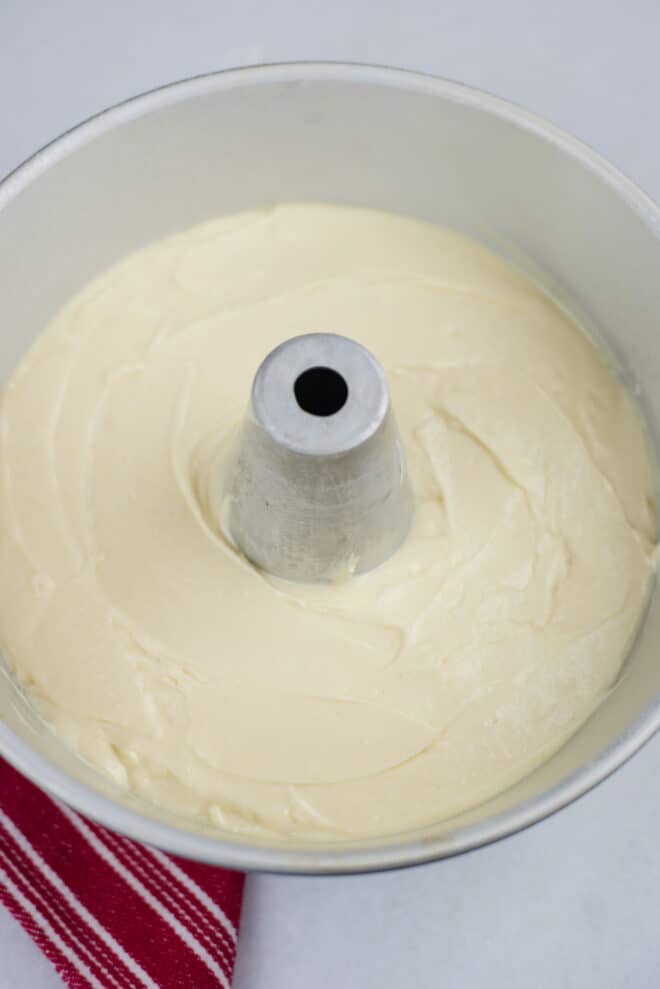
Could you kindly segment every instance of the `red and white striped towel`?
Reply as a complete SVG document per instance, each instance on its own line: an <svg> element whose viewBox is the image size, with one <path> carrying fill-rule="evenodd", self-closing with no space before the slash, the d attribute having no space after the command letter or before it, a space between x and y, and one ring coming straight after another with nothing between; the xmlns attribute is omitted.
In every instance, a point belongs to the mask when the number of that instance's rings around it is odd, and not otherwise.
<svg viewBox="0 0 660 989"><path fill-rule="evenodd" d="M46 795L0 758L0 899L52 962L68 987L81 989L230 989L236 951L244 875L187 861L130 841L93 823Z"/></svg>

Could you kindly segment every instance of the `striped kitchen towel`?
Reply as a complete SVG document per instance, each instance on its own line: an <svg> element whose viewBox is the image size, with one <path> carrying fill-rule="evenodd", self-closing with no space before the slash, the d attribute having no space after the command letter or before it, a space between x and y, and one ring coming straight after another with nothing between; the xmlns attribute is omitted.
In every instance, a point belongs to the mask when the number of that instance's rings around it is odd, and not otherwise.
<svg viewBox="0 0 660 989"><path fill-rule="evenodd" d="M236 951L244 875L188 861L130 841L89 821L45 794L0 758L0 899L51 961L67 985L79 989L230 989Z"/></svg>

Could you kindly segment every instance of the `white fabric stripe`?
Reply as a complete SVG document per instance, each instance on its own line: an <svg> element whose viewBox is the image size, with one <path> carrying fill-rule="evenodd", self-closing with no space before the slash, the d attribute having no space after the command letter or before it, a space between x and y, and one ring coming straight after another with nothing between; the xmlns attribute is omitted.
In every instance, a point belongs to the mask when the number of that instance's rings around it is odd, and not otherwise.
<svg viewBox="0 0 660 989"><path fill-rule="evenodd" d="M34 908L40 910L46 922L50 923L54 930L58 928L65 933L60 935L67 938L74 943L73 947L81 956L83 963L95 965L101 972L110 985L121 988L121 984L107 965L107 958L97 957L94 953L67 924L65 919L58 913L57 907L50 903L36 884L10 857L4 849L0 847L0 868L4 867L20 888L20 883L29 890L31 896L38 901ZM16 846L12 844L14 851Z"/></svg>
<svg viewBox="0 0 660 989"><path fill-rule="evenodd" d="M230 970L233 963L234 950L225 931L210 917L183 891L173 883L168 883L168 876L163 874L159 864L149 855L146 847L123 842L118 836L106 831L102 840L112 848L118 856L124 856L128 861L129 868L133 869L139 877L191 930L194 935L207 944L208 948L222 956L222 962Z"/></svg>
<svg viewBox="0 0 660 989"><path fill-rule="evenodd" d="M57 950L65 957L90 984L95 989L105 989L83 961L77 957L76 953L64 942L38 910L22 893L2 868L0 868L0 880L8 890L10 894L19 905L35 922Z"/></svg>
<svg viewBox="0 0 660 989"><path fill-rule="evenodd" d="M138 877L191 932L210 953L218 958L222 966L231 971L236 953L224 930L214 921L202 913L187 894L176 887L173 882L168 886L169 876L162 873L158 864L149 858L140 858L135 854L136 850L111 842L116 854L124 857L128 862L128 867L134 871ZM104 838L107 843L109 835L105 834Z"/></svg>
<svg viewBox="0 0 660 989"><path fill-rule="evenodd" d="M6 814L0 809L0 822L25 854L44 875L72 909L85 921L93 932L107 947L111 949L123 964L139 981L147 989L159 989L159 987L114 937L100 923L77 898L65 883L34 848Z"/></svg>
<svg viewBox="0 0 660 989"><path fill-rule="evenodd" d="M224 912L199 885L168 857L158 850L149 846L145 846L145 850L165 869L182 884L189 893L194 896L225 929L235 946L237 942L238 935L234 925Z"/></svg>
<svg viewBox="0 0 660 989"><path fill-rule="evenodd" d="M232 989L223 970L192 934L137 878L131 871L126 868L92 831L82 819L64 805L58 802L59 809L103 860L112 867L115 871L174 931L188 948L204 963L220 982L224 989Z"/></svg>

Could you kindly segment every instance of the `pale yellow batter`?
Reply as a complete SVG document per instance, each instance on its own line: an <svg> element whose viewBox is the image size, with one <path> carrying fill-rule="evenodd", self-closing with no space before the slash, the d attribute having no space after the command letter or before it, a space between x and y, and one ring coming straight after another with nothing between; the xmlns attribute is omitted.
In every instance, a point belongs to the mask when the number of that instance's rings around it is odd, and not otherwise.
<svg viewBox="0 0 660 989"><path fill-rule="evenodd" d="M48 721L83 757L133 791L223 829L318 839L398 831L451 815L500 791L560 747L616 680L645 606L652 578L655 518L648 450L638 413L604 358L571 320L531 282L481 247L443 229L385 214L311 205L247 213L209 223L135 254L96 280L58 315L24 360L4 392L1 421L0 552L0 639L20 678ZM378 571L334 585L291 585L254 572L208 524L205 477L242 418L255 369L267 352L286 337L312 331L340 332L368 346L385 366L411 469L417 506L413 532L402 550Z"/></svg>

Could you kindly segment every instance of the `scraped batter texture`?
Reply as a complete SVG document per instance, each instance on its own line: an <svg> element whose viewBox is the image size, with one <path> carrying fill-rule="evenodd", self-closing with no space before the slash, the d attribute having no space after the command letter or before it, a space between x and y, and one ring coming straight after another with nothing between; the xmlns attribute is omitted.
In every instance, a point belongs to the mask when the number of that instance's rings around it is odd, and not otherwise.
<svg viewBox="0 0 660 989"><path fill-rule="evenodd" d="M0 555L0 640L15 670L45 718L84 759L149 800L225 830L315 840L371 835L424 825L474 805L516 781L552 753L582 722L615 682L645 608L652 578L655 518L648 450L638 413L605 359L572 320L533 283L485 249L447 230L377 212L297 204L220 219L149 247L106 272L66 306L31 349L4 391L1 420ZM293 335L312 331L341 332L368 346L385 366L415 486L416 516L411 536L399 553L375 573L331 585L297 586L257 572L215 531L205 496L208 468L229 445L247 405L253 373L268 350Z"/></svg>

